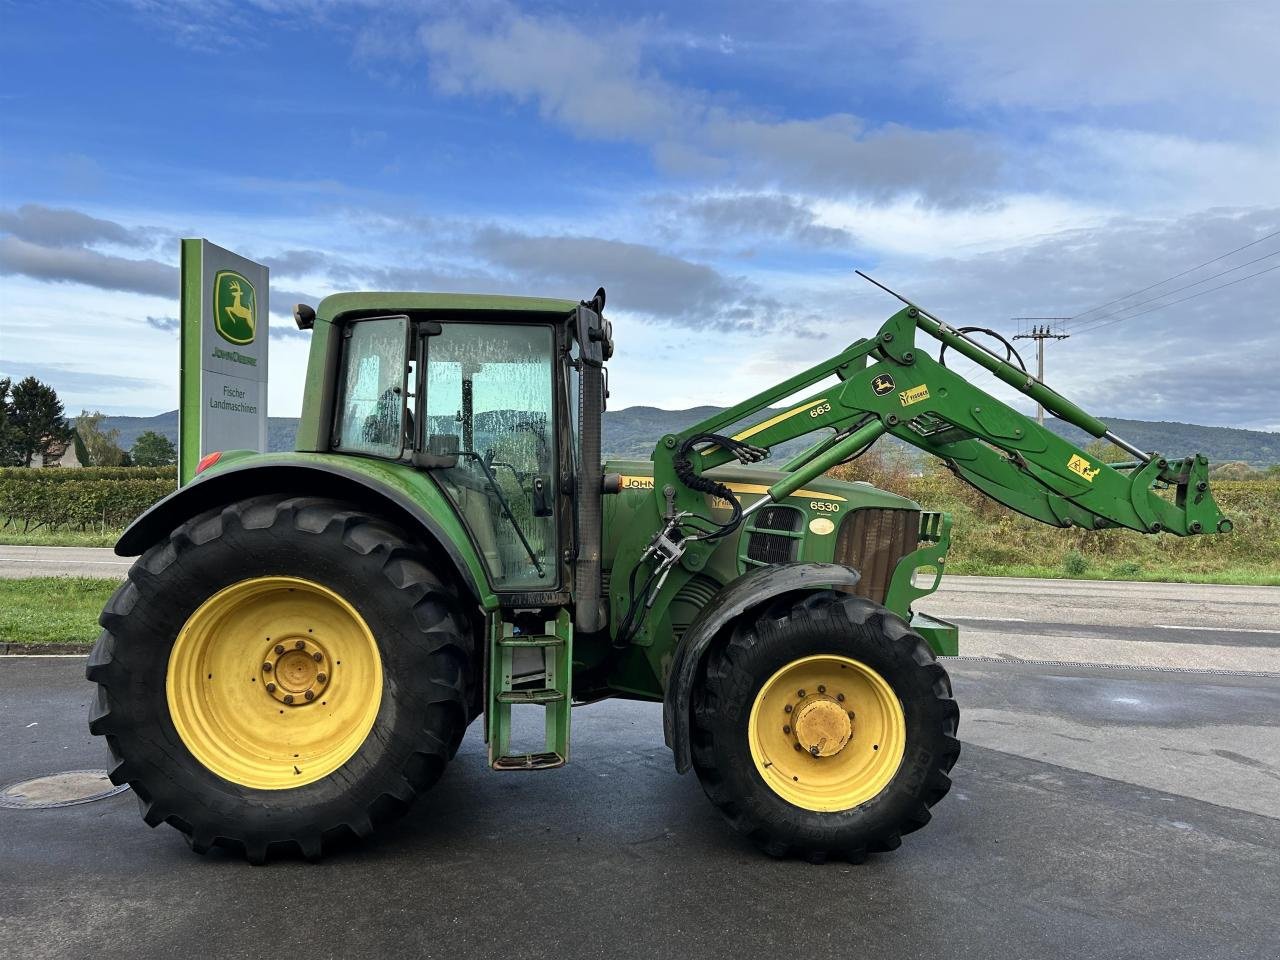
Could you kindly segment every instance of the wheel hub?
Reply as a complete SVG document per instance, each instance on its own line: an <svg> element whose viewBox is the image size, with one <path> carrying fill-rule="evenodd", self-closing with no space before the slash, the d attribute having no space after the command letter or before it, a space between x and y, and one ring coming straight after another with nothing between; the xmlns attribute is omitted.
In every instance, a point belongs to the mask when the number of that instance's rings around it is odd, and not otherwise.
<svg viewBox="0 0 1280 960"><path fill-rule="evenodd" d="M794 735L802 750L817 758L834 756L844 749L852 735L852 725L848 711L833 697L821 695L806 700L795 710Z"/></svg>
<svg viewBox="0 0 1280 960"><path fill-rule="evenodd" d="M330 659L324 649L311 635L306 638L288 638L270 645L262 663L264 690L281 703L293 707L304 706L317 700L328 686L332 673Z"/></svg>

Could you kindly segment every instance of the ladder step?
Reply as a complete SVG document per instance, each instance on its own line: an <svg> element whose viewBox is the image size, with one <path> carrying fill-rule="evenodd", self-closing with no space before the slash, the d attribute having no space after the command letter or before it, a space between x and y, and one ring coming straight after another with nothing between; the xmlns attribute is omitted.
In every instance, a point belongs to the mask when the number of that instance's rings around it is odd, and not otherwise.
<svg viewBox="0 0 1280 960"><path fill-rule="evenodd" d="M553 689L536 689L524 691L507 691L499 692L496 698L499 703L514 704L547 704L559 702L565 700L565 694L561 691Z"/></svg>
<svg viewBox="0 0 1280 960"><path fill-rule="evenodd" d="M540 635L536 636L505 637L499 640L499 646L513 648L548 648L565 646L563 639L553 636Z"/></svg>
<svg viewBox="0 0 1280 960"><path fill-rule="evenodd" d="M565 765L565 756L555 752L544 752L519 755L502 756L495 759L491 767L496 770L533 770L554 768Z"/></svg>
<svg viewBox="0 0 1280 960"><path fill-rule="evenodd" d="M541 625L531 624L525 618L520 626L502 616L490 622L491 634L488 661L486 736L490 766L496 770L538 770L563 766L568 761L572 697L572 620L567 610L559 609L552 620L545 620ZM542 742L513 745L513 714L517 705L537 706L542 714ZM521 739L532 728L522 723Z"/></svg>

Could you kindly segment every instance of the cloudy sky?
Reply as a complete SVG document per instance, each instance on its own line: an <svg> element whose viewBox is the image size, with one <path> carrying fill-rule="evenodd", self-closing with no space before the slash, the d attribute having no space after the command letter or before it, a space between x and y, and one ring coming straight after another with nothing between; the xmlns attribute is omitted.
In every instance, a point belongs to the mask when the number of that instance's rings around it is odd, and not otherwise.
<svg viewBox="0 0 1280 960"><path fill-rule="evenodd" d="M1017 332L1016 316L1065 316L1071 339L1049 345L1048 382L1100 415L1280 429L1280 3L1193 0L870 0L866 2L446 3L406 0L142 0L3 4L0 16L0 375L35 375L55 385L69 408L145 415L176 407L177 239L201 235L272 267L271 413L296 415L307 343L284 315L294 301L357 288L499 291L579 298L605 284L619 344L611 376L614 406L728 404L872 332L898 305L851 273L859 266L951 321Z"/></svg>

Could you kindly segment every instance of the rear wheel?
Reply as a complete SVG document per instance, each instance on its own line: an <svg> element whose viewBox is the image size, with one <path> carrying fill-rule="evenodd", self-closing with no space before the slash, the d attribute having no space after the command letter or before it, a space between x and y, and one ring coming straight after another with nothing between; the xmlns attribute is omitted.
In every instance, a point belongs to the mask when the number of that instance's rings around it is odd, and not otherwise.
<svg viewBox="0 0 1280 960"><path fill-rule="evenodd" d="M433 784L457 748L468 720L472 646L464 612L425 552L411 544L391 525L348 504L320 498L258 497L195 517L141 557L102 614L102 633L89 660L88 677L99 685L90 730L105 737L115 759L112 782L130 784L141 802L146 823L174 825L200 853L217 844L241 850L256 863L274 851L291 848L317 858L326 844L352 835L363 836L403 812L418 794Z"/></svg>
<svg viewBox="0 0 1280 960"><path fill-rule="evenodd" d="M818 860L834 857L859 861L868 853L896 849L902 837L930 820L929 809L950 789L948 774L958 755L958 712L947 676L923 640L898 617L867 599L825 591L782 602L751 621L738 621L724 645L712 652L695 705L694 764L705 791L733 826L774 856L796 855Z"/></svg>

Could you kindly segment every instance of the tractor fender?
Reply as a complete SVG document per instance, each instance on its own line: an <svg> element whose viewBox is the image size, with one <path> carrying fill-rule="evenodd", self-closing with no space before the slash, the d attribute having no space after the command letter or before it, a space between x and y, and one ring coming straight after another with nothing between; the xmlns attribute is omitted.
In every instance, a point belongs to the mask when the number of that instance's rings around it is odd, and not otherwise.
<svg viewBox="0 0 1280 960"><path fill-rule="evenodd" d="M403 490L382 482L368 472L347 467L333 459L310 457L302 462L291 462L284 455L263 462L256 457L242 464L234 464L203 476L163 498L132 522L115 545L114 552L121 557L138 556L190 518L202 512L249 497L269 493L324 496L345 499L380 512L409 531L416 528L446 552L471 596L482 605L494 598L488 584L477 575L478 559L465 557L462 548L423 504Z"/></svg>
<svg viewBox="0 0 1280 960"><path fill-rule="evenodd" d="M664 734L667 745L672 749L677 771L682 774L691 768L690 724L692 695L703 663L713 641L733 620L759 606L785 594L810 591L829 586L850 587L859 583L860 575L854 568L835 563L797 562L759 568L729 583L704 606L684 633L674 653L664 697Z"/></svg>

